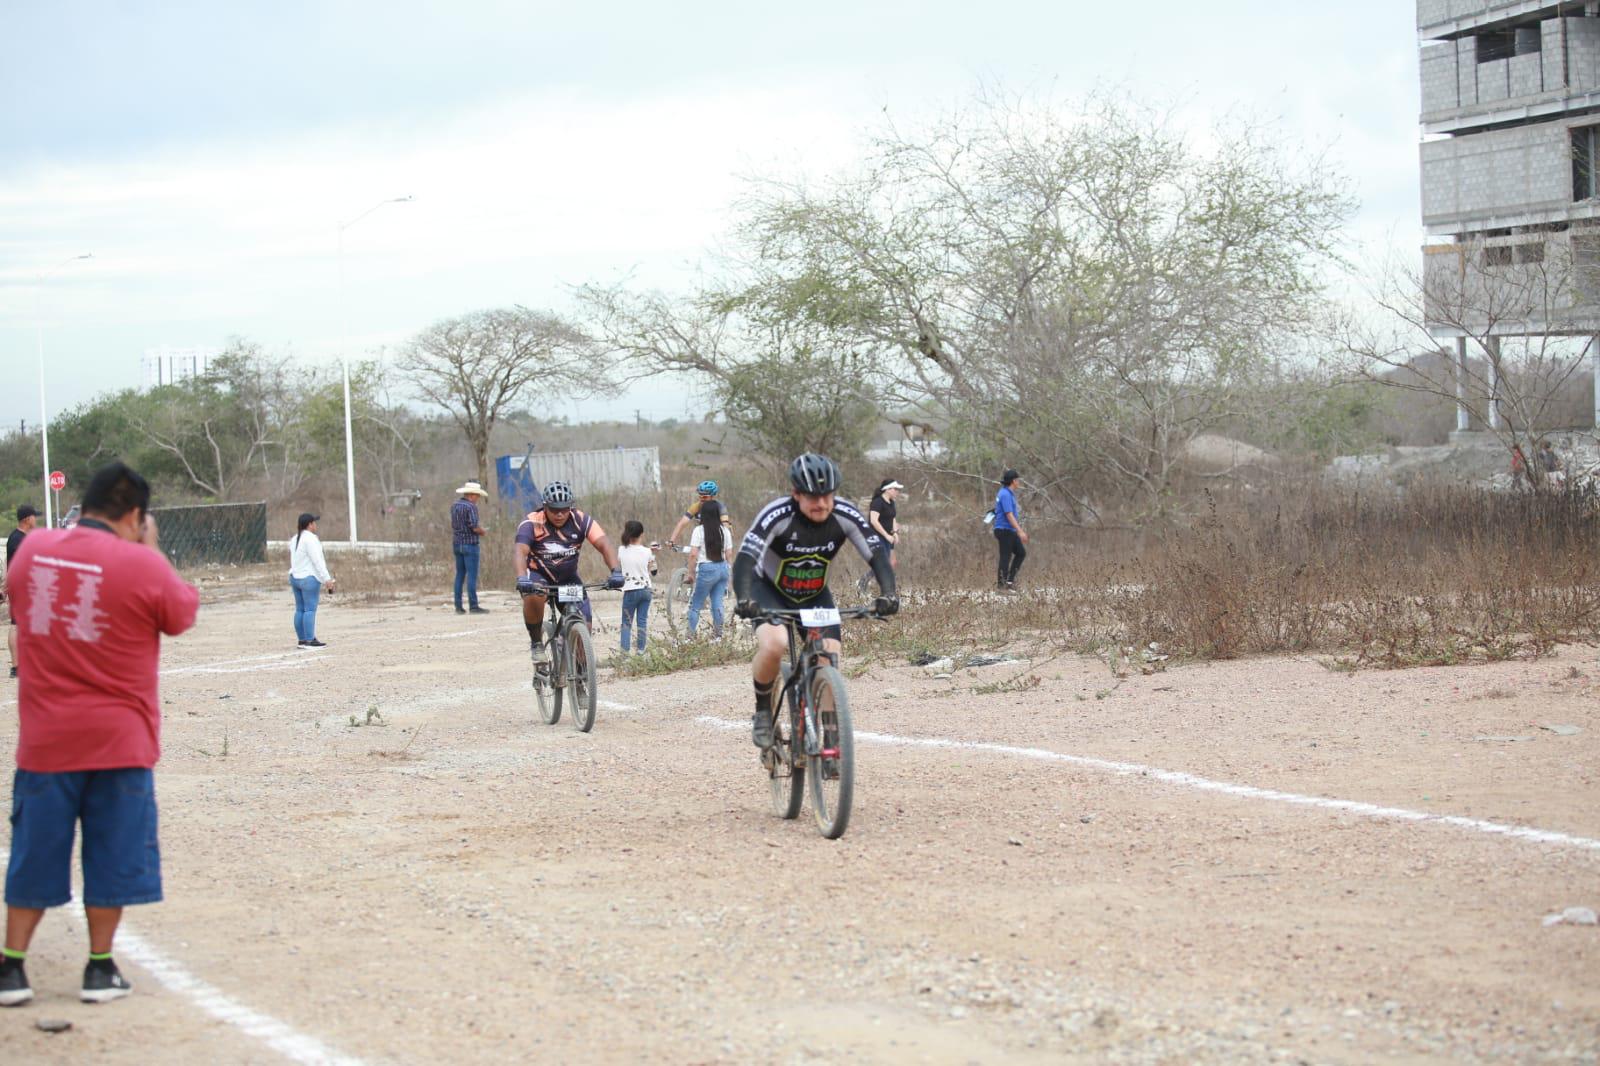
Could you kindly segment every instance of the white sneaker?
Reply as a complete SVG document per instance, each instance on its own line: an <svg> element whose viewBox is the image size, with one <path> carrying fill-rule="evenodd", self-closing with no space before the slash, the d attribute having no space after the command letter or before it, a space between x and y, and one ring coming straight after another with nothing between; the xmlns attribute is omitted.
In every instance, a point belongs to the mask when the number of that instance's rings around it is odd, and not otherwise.
<svg viewBox="0 0 1600 1066"><path fill-rule="evenodd" d="M532 645L531 656L533 665L538 666L548 666L551 661L550 653L547 645L542 643Z"/></svg>

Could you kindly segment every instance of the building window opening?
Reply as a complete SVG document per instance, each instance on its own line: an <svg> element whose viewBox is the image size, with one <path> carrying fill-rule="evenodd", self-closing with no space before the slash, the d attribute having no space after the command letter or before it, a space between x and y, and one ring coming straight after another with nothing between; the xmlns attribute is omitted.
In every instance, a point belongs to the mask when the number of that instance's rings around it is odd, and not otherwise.
<svg viewBox="0 0 1600 1066"><path fill-rule="evenodd" d="M1542 30L1538 22L1522 26L1487 31L1476 36L1476 59L1479 64L1542 51Z"/></svg>
<svg viewBox="0 0 1600 1066"><path fill-rule="evenodd" d="M1504 245L1498 246L1488 246L1483 249L1482 260L1484 267L1493 267L1510 266L1513 262L1513 247Z"/></svg>
<svg viewBox="0 0 1600 1066"><path fill-rule="evenodd" d="M1516 35L1514 30L1495 30L1479 34L1476 38L1476 59L1479 64L1508 58L1516 54Z"/></svg>
<svg viewBox="0 0 1600 1066"><path fill-rule="evenodd" d="M1545 259L1545 247L1543 243L1528 243L1515 246L1515 262L1519 264L1536 264L1543 263Z"/></svg>
<svg viewBox="0 0 1600 1066"><path fill-rule="evenodd" d="M1597 137L1600 127L1588 126L1574 128L1571 132L1573 189L1574 202L1589 200L1597 196L1597 165L1600 161L1596 154L1600 144Z"/></svg>

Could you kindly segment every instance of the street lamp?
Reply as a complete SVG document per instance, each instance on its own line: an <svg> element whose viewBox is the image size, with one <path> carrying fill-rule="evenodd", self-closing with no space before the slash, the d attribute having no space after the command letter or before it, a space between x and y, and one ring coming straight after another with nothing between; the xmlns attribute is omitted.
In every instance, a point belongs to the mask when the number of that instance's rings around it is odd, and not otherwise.
<svg viewBox="0 0 1600 1066"><path fill-rule="evenodd" d="M407 195L383 200L338 227L339 295L341 318L341 336L340 351L342 364L348 512L349 518L349 543L355 545L358 539L353 456L353 443L347 340L347 310L344 298L344 231L388 204L413 202L415 196Z"/></svg>
<svg viewBox="0 0 1600 1066"><path fill-rule="evenodd" d="M48 446L48 421L45 384L43 333L42 292L45 279L75 261L93 258L92 253L84 253L64 260L52 267L38 271L35 306L40 403L41 456L46 528L51 528L54 524L50 478L51 471Z"/></svg>

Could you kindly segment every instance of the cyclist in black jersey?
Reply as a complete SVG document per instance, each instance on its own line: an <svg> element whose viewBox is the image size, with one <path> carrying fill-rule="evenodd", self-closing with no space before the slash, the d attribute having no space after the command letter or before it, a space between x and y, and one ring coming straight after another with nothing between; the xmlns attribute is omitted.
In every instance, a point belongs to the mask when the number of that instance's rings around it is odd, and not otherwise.
<svg viewBox="0 0 1600 1066"><path fill-rule="evenodd" d="M895 613L899 607L888 547L855 505L835 496L841 477L837 466L824 456L809 452L795 459L789 470L793 492L762 507L744 537L731 574L739 616L751 619L773 609L822 608L835 606L826 578L833 558L848 543L868 561L881 591L873 606L881 616ZM755 699L752 738L755 745L765 749L773 744L772 696L788 637L784 626L756 623L757 650L752 666ZM836 624L825 629L827 649L837 663L843 632Z"/></svg>

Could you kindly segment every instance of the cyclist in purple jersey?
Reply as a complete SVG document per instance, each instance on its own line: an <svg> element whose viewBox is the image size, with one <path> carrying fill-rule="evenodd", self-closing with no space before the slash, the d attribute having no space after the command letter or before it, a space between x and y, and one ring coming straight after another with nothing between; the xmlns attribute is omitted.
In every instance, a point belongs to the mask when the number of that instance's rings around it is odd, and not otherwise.
<svg viewBox="0 0 1600 1066"><path fill-rule="evenodd" d="M881 590L874 605L881 616L898 611L895 582L887 545L856 506L835 496L840 479L838 467L824 456L808 452L790 464L791 495L773 500L760 511L745 535L733 567L732 579L739 617L756 618L765 611L835 606L826 578L833 559L848 542L868 562ZM756 746L766 748L772 745L772 696L781 661L787 649L788 634L784 626L756 622L757 651L751 668L756 699L751 734ZM836 662L841 648L841 628L836 625L825 628L827 650Z"/></svg>

